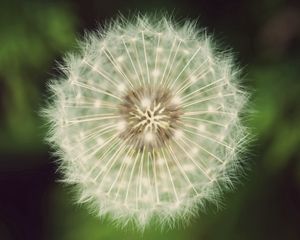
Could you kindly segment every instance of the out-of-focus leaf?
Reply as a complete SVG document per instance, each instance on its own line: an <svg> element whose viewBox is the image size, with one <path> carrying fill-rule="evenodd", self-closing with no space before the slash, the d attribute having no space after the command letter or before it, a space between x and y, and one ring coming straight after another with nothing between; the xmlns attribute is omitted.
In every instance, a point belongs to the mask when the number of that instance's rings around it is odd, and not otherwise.
<svg viewBox="0 0 300 240"><path fill-rule="evenodd" d="M254 134L260 139L260 144L271 143L270 148L265 148L266 156L265 160L266 168L272 171L277 171L285 167L291 157L299 151L300 141L300 115L299 110L300 102L299 98L300 84L296 84L299 77L298 69L293 67L299 63L296 61L277 65L258 67L252 71L252 77L256 84L255 88L256 90L254 100L255 112L251 124L254 130Z"/></svg>
<svg viewBox="0 0 300 240"><path fill-rule="evenodd" d="M75 38L75 31L76 21L74 16L69 7L63 3L57 4L32 2L12 1L12 3L6 3L5 7L0 8L0 78L2 89L0 93L0 110L1 114L0 129L1 133L0 138L0 151L8 152L12 149L22 151L27 151L41 149L44 137L41 118L37 115L42 105L45 101L42 98L42 91L43 83L50 78L49 69L54 68L53 64L57 55L63 55L66 50L74 46Z"/></svg>

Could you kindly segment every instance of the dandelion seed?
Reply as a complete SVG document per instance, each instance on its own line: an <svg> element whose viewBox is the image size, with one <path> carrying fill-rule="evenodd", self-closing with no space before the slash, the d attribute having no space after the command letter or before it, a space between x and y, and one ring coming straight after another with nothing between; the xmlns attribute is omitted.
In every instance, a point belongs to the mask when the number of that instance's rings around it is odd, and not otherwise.
<svg viewBox="0 0 300 240"><path fill-rule="evenodd" d="M196 30L193 24L187 23L182 26L174 25L167 19L152 23L147 17L142 17L133 22L116 23L100 34L91 34L82 45L81 54L69 55L64 65L65 80L51 82L50 87L54 96L52 102L45 111L52 125L48 140L59 149L61 167L66 181L77 185L79 192L79 202L89 202L98 212L100 216L107 215L122 225L132 222L142 229L152 220L172 225L176 219L186 219L193 215L198 206L203 206L206 201L216 202L221 191L232 184L232 177L236 178L239 149L246 138L245 128L240 123L239 114L246 100L245 94L238 87L237 71L233 66L230 57L216 54L207 35Z"/></svg>

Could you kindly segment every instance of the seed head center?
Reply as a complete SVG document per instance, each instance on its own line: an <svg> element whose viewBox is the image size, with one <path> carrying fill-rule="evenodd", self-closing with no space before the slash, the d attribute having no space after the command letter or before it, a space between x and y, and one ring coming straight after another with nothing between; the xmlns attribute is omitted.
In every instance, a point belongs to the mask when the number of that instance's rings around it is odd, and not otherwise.
<svg viewBox="0 0 300 240"><path fill-rule="evenodd" d="M158 129L161 128L166 129L169 125L169 117L165 112L164 114L165 108L161 106L161 103L156 104L155 102L153 107L149 106L145 109L146 110L140 108L139 106L135 106L135 111L129 112L132 116L133 124L133 129L138 128L142 131L148 133L157 133Z"/></svg>
<svg viewBox="0 0 300 240"><path fill-rule="evenodd" d="M121 138L125 139L128 143L133 145L138 148L145 148L149 150L156 148L162 147L167 141L171 139L174 134L174 132L179 126L179 119L181 112L178 102L174 101L174 97L169 89L152 89L143 87L133 91L128 92L123 99L123 102L120 106L120 114L123 120L126 124L125 130L120 134Z"/></svg>

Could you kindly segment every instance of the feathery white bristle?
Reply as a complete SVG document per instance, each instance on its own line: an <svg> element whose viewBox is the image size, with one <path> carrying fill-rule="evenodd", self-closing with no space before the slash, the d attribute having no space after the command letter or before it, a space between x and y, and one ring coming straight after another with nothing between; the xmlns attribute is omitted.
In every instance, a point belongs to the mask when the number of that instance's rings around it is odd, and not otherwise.
<svg viewBox="0 0 300 240"><path fill-rule="evenodd" d="M237 70L233 68L231 59L216 53L212 46L210 38L195 29L194 25L187 23L181 27L166 19L153 23L146 17L140 17L134 22L117 22L100 34L92 34L82 43L82 52L78 55L69 55L64 66L65 80L53 82L50 86L54 95L54 101L46 110L47 115L52 124L49 141L58 147L61 157L61 166L66 182L74 183L79 187L79 202L89 202L101 216L108 214L118 223L125 225L132 221L142 230L151 219L171 226L176 219L186 219L195 213L196 206L203 206L206 201L216 202L221 189L232 185L231 178L235 178L240 146L245 143L246 130L240 123L239 114L246 100L245 94L238 88Z"/></svg>

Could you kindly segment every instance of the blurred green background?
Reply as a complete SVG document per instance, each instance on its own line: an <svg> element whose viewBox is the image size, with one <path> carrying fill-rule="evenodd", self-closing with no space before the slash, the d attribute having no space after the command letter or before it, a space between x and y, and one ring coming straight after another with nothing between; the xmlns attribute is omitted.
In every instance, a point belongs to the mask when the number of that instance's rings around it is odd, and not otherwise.
<svg viewBox="0 0 300 240"><path fill-rule="evenodd" d="M138 0L82 1L12 1L1 0L0 5L0 190L0 240L26 239L35 240L47 240L158 239L204 239L209 240L300 239L300 5L299 1L270 0L250 1L208 0L204 1L188 0L162 0L142 1ZM161 10L173 12L175 19L181 20L187 18L198 19L199 25L207 27L208 32L213 34L221 45L233 47L238 62L243 67L244 86L252 92L250 109L253 113L246 122L255 137L248 154L249 170L235 191L225 194L221 211L211 207L194 219L188 227L163 232L151 226L142 236L131 230L120 230L115 228L106 220L101 221L88 213L87 208L73 204L73 195L70 190L57 182L59 175L56 171L55 157L51 157L50 151L43 139L47 129L38 114L47 97L46 84L49 79L58 75L57 65L67 51L77 50L76 39L82 37L85 31L94 29L120 12L125 15L137 12L156 12Z"/></svg>

